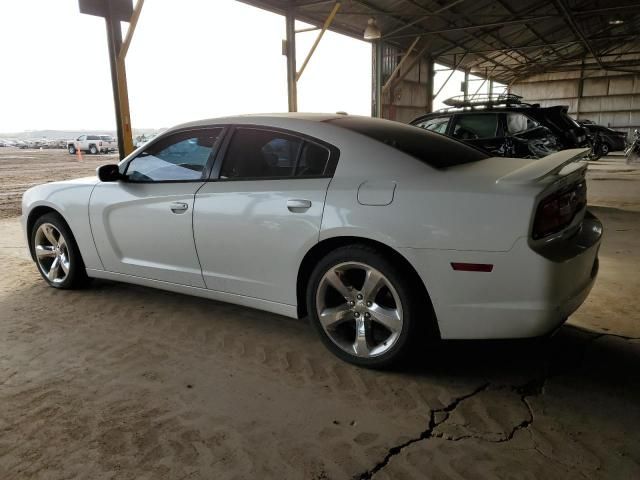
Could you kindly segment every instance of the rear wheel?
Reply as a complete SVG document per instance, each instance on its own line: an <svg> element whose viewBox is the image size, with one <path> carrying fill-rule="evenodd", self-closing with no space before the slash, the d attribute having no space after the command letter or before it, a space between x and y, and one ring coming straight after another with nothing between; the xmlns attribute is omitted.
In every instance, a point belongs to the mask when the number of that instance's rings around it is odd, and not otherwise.
<svg viewBox="0 0 640 480"><path fill-rule="evenodd" d="M91 154L98 154L98 150L96 146L95 145L91 145L89 150Z"/></svg>
<svg viewBox="0 0 640 480"><path fill-rule="evenodd" d="M46 282L54 288L67 289L79 288L86 285L89 280L86 274L85 266L74 238L66 223L58 214L51 212L42 216L35 222L31 234L31 245L38 269Z"/></svg>
<svg viewBox="0 0 640 480"><path fill-rule="evenodd" d="M318 263L311 276L307 293L307 306L310 317L323 342L335 355L348 362L361 366L375 368L387 367L399 361L408 351L410 342L417 329L415 295L403 272L376 249L361 244L336 249Z"/></svg>

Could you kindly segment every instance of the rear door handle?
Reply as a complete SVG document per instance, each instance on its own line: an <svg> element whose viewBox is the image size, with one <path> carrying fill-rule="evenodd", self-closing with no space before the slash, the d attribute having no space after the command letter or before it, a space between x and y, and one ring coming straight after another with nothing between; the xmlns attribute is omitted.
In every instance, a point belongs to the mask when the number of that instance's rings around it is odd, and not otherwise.
<svg viewBox="0 0 640 480"><path fill-rule="evenodd" d="M312 202L310 200L302 199L288 199L287 202L287 207L290 211L294 212L298 212L309 209L312 205Z"/></svg>
<svg viewBox="0 0 640 480"><path fill-rule="evenodd" d="M177 214L186 212L188 209L188 204L183 202L173 202L170 204L170 208L173 213L177 213Z"/></svg>

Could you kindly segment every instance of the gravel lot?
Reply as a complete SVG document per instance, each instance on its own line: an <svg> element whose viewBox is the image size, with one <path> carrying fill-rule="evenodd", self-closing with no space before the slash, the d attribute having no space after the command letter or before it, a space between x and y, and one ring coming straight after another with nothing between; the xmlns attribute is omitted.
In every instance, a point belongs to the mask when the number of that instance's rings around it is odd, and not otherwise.
<svg viewBox="0 0 640 480"><path fill-rule="evenodd" d="M63 151L0 150L0 260L4 268L0 280L0 478L182 479L289 478L311 479L508 478L640 478L640 307L637 300L640 294L640 171L625 166L618 157L592 164L589 200L606 227L599 279L588 301L553 338L542 341L494 342L446 342L426 347L407 368L391 372L365 371L337 361L322 346L306 322L221 303L101 280L85 291L56 291L45 286L27 255L18 223L19 197L27 186L49 180L92 174L98 164L116 161L114 156L85 156L82 162Z"/></svg>

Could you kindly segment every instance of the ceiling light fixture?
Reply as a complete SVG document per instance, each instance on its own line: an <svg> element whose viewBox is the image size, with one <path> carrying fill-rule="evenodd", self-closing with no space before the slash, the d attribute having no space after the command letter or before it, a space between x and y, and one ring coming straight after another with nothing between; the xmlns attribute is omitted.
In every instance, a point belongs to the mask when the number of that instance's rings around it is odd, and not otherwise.
<svg viewBox="0 0 640 480"><path fill-rule="evenodd" d="M376 40L381 38L381 32L377 25L375 18L369 18L367 26L364 31L364 40Z"/></svg>
<svg viewBox="0 0 640 480"><path fill-rule="evenodd" d="M620 19L612 19L611 21L610 19L608 23L611 25L620 25L624 23L624 20Z"/></svg>

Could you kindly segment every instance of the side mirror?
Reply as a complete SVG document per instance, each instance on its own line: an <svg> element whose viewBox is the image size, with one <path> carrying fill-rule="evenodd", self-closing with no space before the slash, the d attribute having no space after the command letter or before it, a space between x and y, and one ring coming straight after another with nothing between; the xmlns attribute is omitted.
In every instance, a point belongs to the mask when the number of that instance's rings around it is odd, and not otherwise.
<svg viewBox="0 0 640 480"><path fill-rule="evenodd" d="M96 172L99 180L103 182L114 182L122 179L122 175L120 174L118 164L106 164L108 165L103 165L97 168Z"/></svg>

